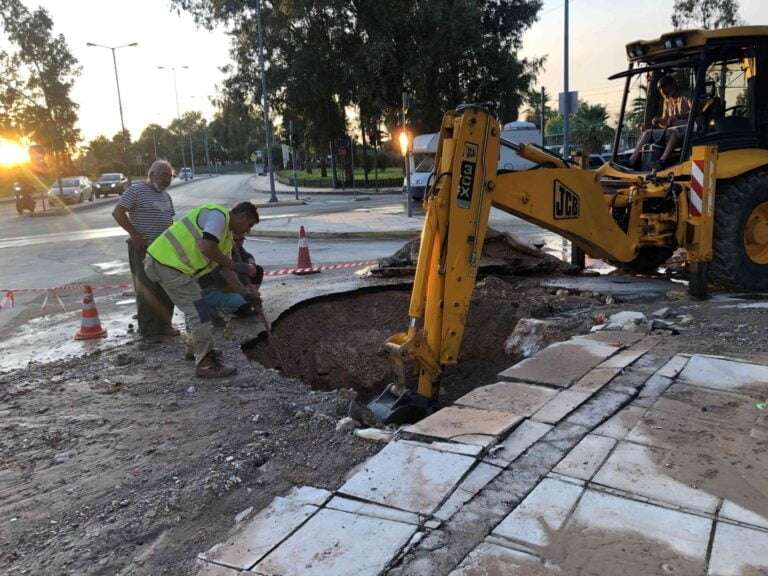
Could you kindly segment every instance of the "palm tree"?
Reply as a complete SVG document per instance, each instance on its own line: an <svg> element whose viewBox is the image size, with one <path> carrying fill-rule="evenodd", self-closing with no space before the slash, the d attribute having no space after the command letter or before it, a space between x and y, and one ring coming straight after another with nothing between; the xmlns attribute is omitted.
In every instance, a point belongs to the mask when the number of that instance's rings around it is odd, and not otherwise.
<svg viewBox="0 0 768 576"><path fill-rule="evenodd" d="M599 104L592 105L582 102L572 117L572 134L574 143L582 148L583 157L588 157L590 153L600 151L603 145L610 143L615 131L608 124L609 115L606 106Z"/></svg>

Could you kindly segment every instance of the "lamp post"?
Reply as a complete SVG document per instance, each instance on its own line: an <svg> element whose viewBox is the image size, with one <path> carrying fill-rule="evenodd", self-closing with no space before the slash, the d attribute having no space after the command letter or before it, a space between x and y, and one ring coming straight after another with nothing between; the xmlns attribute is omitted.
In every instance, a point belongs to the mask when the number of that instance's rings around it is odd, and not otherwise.
<svg viewBox="0 0 768 576"><path fill-rule="evenodd" d="M137 42L116 46L108 46L90 42L87 42L85 46L102 48L110 50L112 54L113 64L117 90L121 127L122 143L124 160L127 168L127 152L126 131L124 123L124 117L118 73L116 58L116 51L122 48L139 46ZM128 177L130 183L130 169Z"/></svg>
<svg viewBox="0 0 768 576"><path fill-rule="evenodd" d="M262 0L256 0L258 46L263 108L265 125L265 138L267 150L267 168L269 176L270 188L270 197L269 202L274 203L278 202L278 198L276 194L274 176L274 169L272 161L272 126L270 116L270 106L266 75L265 66L265 59L262 28L261 11L261 4Z"/></svg>
<svg viewBox="0 0 768 576"><path fill-rule="evenodd" d="M158 69L171 71L173 79L174 92L177 116L177 119L181 120L177 82L177 69L188 69L187 64L182 66L157 66ZM186 157L184 139L184 135L182 134L181 144L182 158L182 164L186 167Z"/></svg>
<svg viewBox="0 0 768 576"><path fill-rule="evenodd" d="M412 217L411 185L410 176L410 163L409 158L411 146L411 137L407 130L404 127L399 136L399 140L400 150L405 162L406 185L407 201L407 208L408 218Z"/></svg>

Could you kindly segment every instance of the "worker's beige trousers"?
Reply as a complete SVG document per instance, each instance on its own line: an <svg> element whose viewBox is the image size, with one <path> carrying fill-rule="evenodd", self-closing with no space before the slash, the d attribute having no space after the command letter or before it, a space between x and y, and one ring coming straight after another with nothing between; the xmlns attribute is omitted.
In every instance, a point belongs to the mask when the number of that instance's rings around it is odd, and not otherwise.
<svg viewBox="0 0 768 576"><path fill-rule="evenodd" d="M190 336L196 363L200 362L213 348L212 326L209 317L201 321L201 308L206 306L200 287L196 279L172 268L162 265L149 255L147 255L144 262L145 270L149 279L160 284L175 306L184 312L187 331Z"/></svg>

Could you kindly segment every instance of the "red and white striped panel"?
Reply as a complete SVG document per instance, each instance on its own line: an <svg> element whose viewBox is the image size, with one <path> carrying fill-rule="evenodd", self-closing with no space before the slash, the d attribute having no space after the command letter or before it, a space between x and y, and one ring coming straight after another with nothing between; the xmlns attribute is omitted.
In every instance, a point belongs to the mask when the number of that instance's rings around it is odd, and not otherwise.
<svg viewBox="0 0 768 576"><path fill-rule="evenodd" d="M701 216L703 212L704 183L706 166L706 162L702 160L693 160L691 166L691 179L688 197L689 211L692 216Z"/></svg>

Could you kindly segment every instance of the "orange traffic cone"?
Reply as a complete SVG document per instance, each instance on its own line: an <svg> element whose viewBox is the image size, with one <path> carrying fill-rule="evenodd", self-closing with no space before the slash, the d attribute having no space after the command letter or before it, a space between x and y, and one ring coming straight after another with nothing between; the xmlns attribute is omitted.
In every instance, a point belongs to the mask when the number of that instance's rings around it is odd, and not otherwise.
<svg viewBox="0 0 768 576"><path fill-rule="evenodd" d="M74 338L78 340L95 339L107 336L107 330L102 327L99 319L98 312L95 305L92 290L90 286L86 285L84 291L81 326Z"/></svg>
<svg viewBox="0 0 768 576"><path fill-rule="evenodd" d="M299 233L298 247L299 247L297 268L293 272L293 274L300 275L319 273L321 270L313 268L311 261L308 243L304 227L301 225Z"/></svg>

